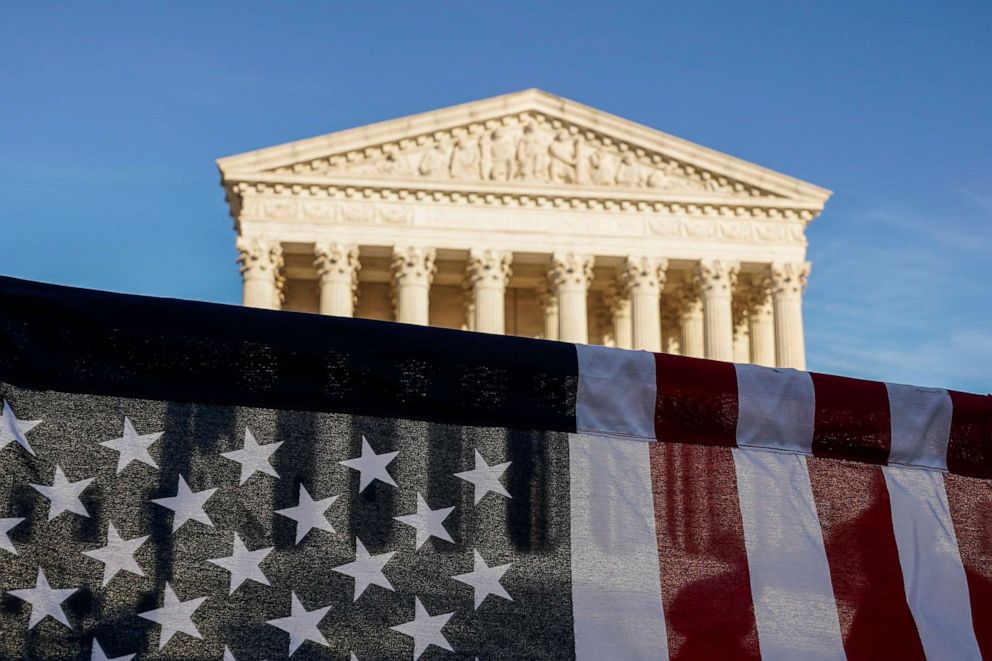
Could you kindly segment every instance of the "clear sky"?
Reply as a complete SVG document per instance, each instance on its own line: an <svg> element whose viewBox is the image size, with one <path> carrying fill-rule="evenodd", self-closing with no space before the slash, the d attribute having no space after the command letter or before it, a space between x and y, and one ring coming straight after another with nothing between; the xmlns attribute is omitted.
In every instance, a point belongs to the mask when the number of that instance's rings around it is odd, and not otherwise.
<svg viewBox="0 0 992 661"><path fill-rule="evenodd" d="M986 392L992 388L992 4L985 2L586 3L579 2L313 3L16 3L5 6L0 26L0 229L4 238L0 273L45 281L129 292L236 303L241 297L233 234L214 162L218 157L529 87L544 89L832 189L836 194L808 230L813 271L805 305L809 364L812 370Z"/></svg>

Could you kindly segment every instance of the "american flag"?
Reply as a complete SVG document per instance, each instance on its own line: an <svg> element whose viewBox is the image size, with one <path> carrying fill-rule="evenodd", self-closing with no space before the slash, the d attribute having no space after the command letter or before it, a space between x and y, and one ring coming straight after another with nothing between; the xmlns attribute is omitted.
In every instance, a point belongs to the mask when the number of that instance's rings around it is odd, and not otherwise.
<svg viewBox="0 0 992 661"><path fill-rule="evenodd" d="M992 404L987 396L642 352L87 291L0 278L0 657L12 659L758 659L978 659L992 657Z"/></svg>

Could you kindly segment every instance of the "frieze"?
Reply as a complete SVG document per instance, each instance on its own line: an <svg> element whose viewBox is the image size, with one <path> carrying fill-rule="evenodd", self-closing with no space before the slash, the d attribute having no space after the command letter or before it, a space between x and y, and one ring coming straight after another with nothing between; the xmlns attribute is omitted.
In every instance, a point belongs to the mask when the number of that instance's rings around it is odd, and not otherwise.
<svg viewBox="0 0 992 661"><path fill-rule="evenodd" d="M649 219L647 225L649 233L657 237L677 239L681 238L697 240L715 240L747 243L804 244L806 240L803 225L793 222L697 218L675 217Z"/></svg>
<svg viewBox="0 0 992 661"><path fill-rule="evenodd" d="M326 215L326 205L355 200L363 204L384 202L382 221L400 224L406 222L407 205L394 203L414 201L447 203L455 205L584 210L618 212L663 212L678 216L738 218L767 218L802 221L804 226L817 215L812 209L784 206L782 200L757 199L746 202L704 203L699 204L652 199L625 199L621 197L592 196L581 191L572 196L556 194L541 195L517 192L500 194L479 191L377 186L357 183L353 186L332 184L301 186L257 181L232 183L228 194L240 216L264 215L272 219L291 219L296 212L300 219L319 219L322 214ZM303 204L301 212L293 203Z"/></svg>
<svg viewBox="0 0 992 661"><path fill-rule="evenodd" d="M248 196L242 199L238 220L293 221L325 222L334 224L403 226L412 224L413 209L400 205L389 205L377 203L348 202L328 199L286 198L271 198L256 196Z"/></svg>
<svg viewBox="0 0 992 661"><path fill-rule="evenodd" d="M742 243L805 244L804 222L794 215L772 218L768 216L721 214L716 209L709 215L692 216L686 206L675 210L663 207L659 212L653 206L642 208L633 205L625 209L617 205L610 214L601 218L602 226L626 234L646 233L651 237L700 241L725 241ZM280 197L247 195L242 198L239 220L296 222L300 221L359 226L409 226L414 224L416 205L412 200L405 203L386 203L375 200L362 201L349 199L302 197L287 195ZM444 207L431 206L435 211L423 217L447 224L443 219L452 213ZM568 232L569 218L562 216L557 222L562 232ZM576 209L568 208L561 210L569 215ZM581 217L599 220L595 215Z"/></svg>

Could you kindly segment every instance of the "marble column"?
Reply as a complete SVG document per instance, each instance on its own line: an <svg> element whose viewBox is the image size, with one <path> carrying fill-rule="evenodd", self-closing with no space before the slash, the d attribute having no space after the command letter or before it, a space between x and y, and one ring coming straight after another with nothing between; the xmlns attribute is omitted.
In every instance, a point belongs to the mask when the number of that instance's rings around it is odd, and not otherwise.
<svg viewBox="0 0 992 661"><path fill-rule="evenodd" d="M280 272L284 264L281 244L277 241L239 236L236 245L239 254L238 261L243 280L243 306L268 309L279 309L281 305L281 292L283 280Z"/></svg>
<svg viewBox="0 0 992 661"><path fill-rule="evenodd" d="M593 276L594 258L589 255L570 253L554 253L549 274L552 291L558 299L559 315L559 338L562 342L588 343L587 298L588 288Z"/></svg>
<svg viewBox="0 0 992 661"><path fill-rule="evenodd" d="M681 354L681 330L680 297L676 294L663 296L661 304L661 314L662 352L677 355Z"/></svg>
<svg viewBox="0 0 992 661"><path fill-rule="evenodd" d="M768 277L752 280L752 286L750 290L748 318L751 361L755 364L770 367L776 367L776 352L774 318L772 299L772 283Z"/></svg>
<svg viewBox="0 0 992 661"><path fill-rule="evenodd" d="M725 361L733 361L733 329L731 304L732 293L739 267L737 263L720 260L702 260L697 264L695 275L698 281L702 296L704 316L704 342L706 358Z"/></svg>
<svg viewBox="0 0 992 661"><path fill-rule="evenodd" d="M679 337L680 355L701 358L705 356L704 311L699 288L696 283L688 283L683 285L679 293L680 303L680 333Z"/></svg>
<svg viewBox="0 0 992 661"><path fill-rule="evenodd" d="M802 312L802 294L806 284L810 270L810 262L796 262L794 263L773 263L770 268L772 284L777 366L805 370L805 354Z"/></svg>
<svg viewBox="0 0 992 661"><path fill-rule="evenodd" d="M749 314L748 302L745 292L739 290L734 293L732 300L733 330L733 362L738 363L750 363L749 324L748 320Z"/></svg>
<svg viewBox="0 0 992 661"><path fill-rule="evenodd" d="M558 299L552 290L548 282L542 281L537 288L538 300L544 315L545 326L544 339L553 340L559 340L559 310Z"/></svg>
<svg viewBox="0 0 992 661"><path fill-rule="evenodd" d="M651 257L628 257L623 272L623 280L631 300L634 330L633 348L648 351L661 351L661 291L665 284L665 272L668 268L668 260Z"/></svg>
<svg viewBox="0 0 992 661"><path fill-rule="evenodd" d="M411 246L394 248L392 262L394 310L396 322L422 325L429 325L429 292L436 270L434 249Z"/></svg>
<svg viewBox="0 0 992 661"><path fill-rule="evenodd" d="M490 250L472 250L467 265L467 279L471 289L472 301L471 305L474 318L473 330L488 333L505 334L505 293L511 273L512 253Z"/></svg>
<svg viewBox="0 0 992 661"><path fill-rule="evenodd" d="M319 277L319 312L325 315L353 317L357 292L359 264L359 251L357 246L331 242L333 243L318 243L315 247L315 264Z"/></svg>
<svg viewBox="0 0 992 661"><path fill-rule="evenodd" d="M622 282L618 285L611 285L605 293L604 300L610 313L613 329L612 333L615 347L626 349L633 349L632 305L628 290Z"/></svg>

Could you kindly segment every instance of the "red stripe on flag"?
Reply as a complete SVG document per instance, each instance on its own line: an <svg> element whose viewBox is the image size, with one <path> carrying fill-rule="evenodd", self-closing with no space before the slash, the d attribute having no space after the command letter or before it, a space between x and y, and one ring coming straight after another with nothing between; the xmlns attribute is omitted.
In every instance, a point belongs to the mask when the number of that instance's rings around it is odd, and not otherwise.
<svg viewBox="0 0 992 661"><path fill-rule="evenodd" d="M736 373L733 363L698 359L666 354L656 354L657 402L655 413L655 434L659 441L694 443L698 444L735 446L738 406Z"/></svg>
<svg viewBox="0 0 992 661"><path fill-rule="evenodd" d="M759 659L760 656L732 449L684 444L652 443L650 455L663 600L668 634L670 659L674 661L692 661L698 659Z"/></svg>
<svg viewBox="0 0 992 661"><path fill-rule="evenodd" d="M845 650L850 661L890 658L910 660L926 658L915 622L907 602L894 531L888 492L881 467L810 458L807 463L828 561Z"/></svg>
<svg viewBox="0 0 992 661"><path fill-rule="evenodd" d="M950 434L947 453L947 468L954 473L979 477L992 477L992 397L953 391L949 391L953 408Z"/></svg>
<svg viewBox="0 0 992 661"><path fill-rule="evenodd" d="M960 556L967 580L975 635L983 658L992 659L992 515L992 484L984 480L948 474L944 479L952 521L957 539Z"/></svg>
<svg viewBox="0 0 992 661"><path fill-rule="evenodd" d="M813 443L812 448L815 456L841 458L883 464L887 461L891 443L891 429L888 394L884 383L815 373L811 373L815 392L815 413Z"/></svg>

